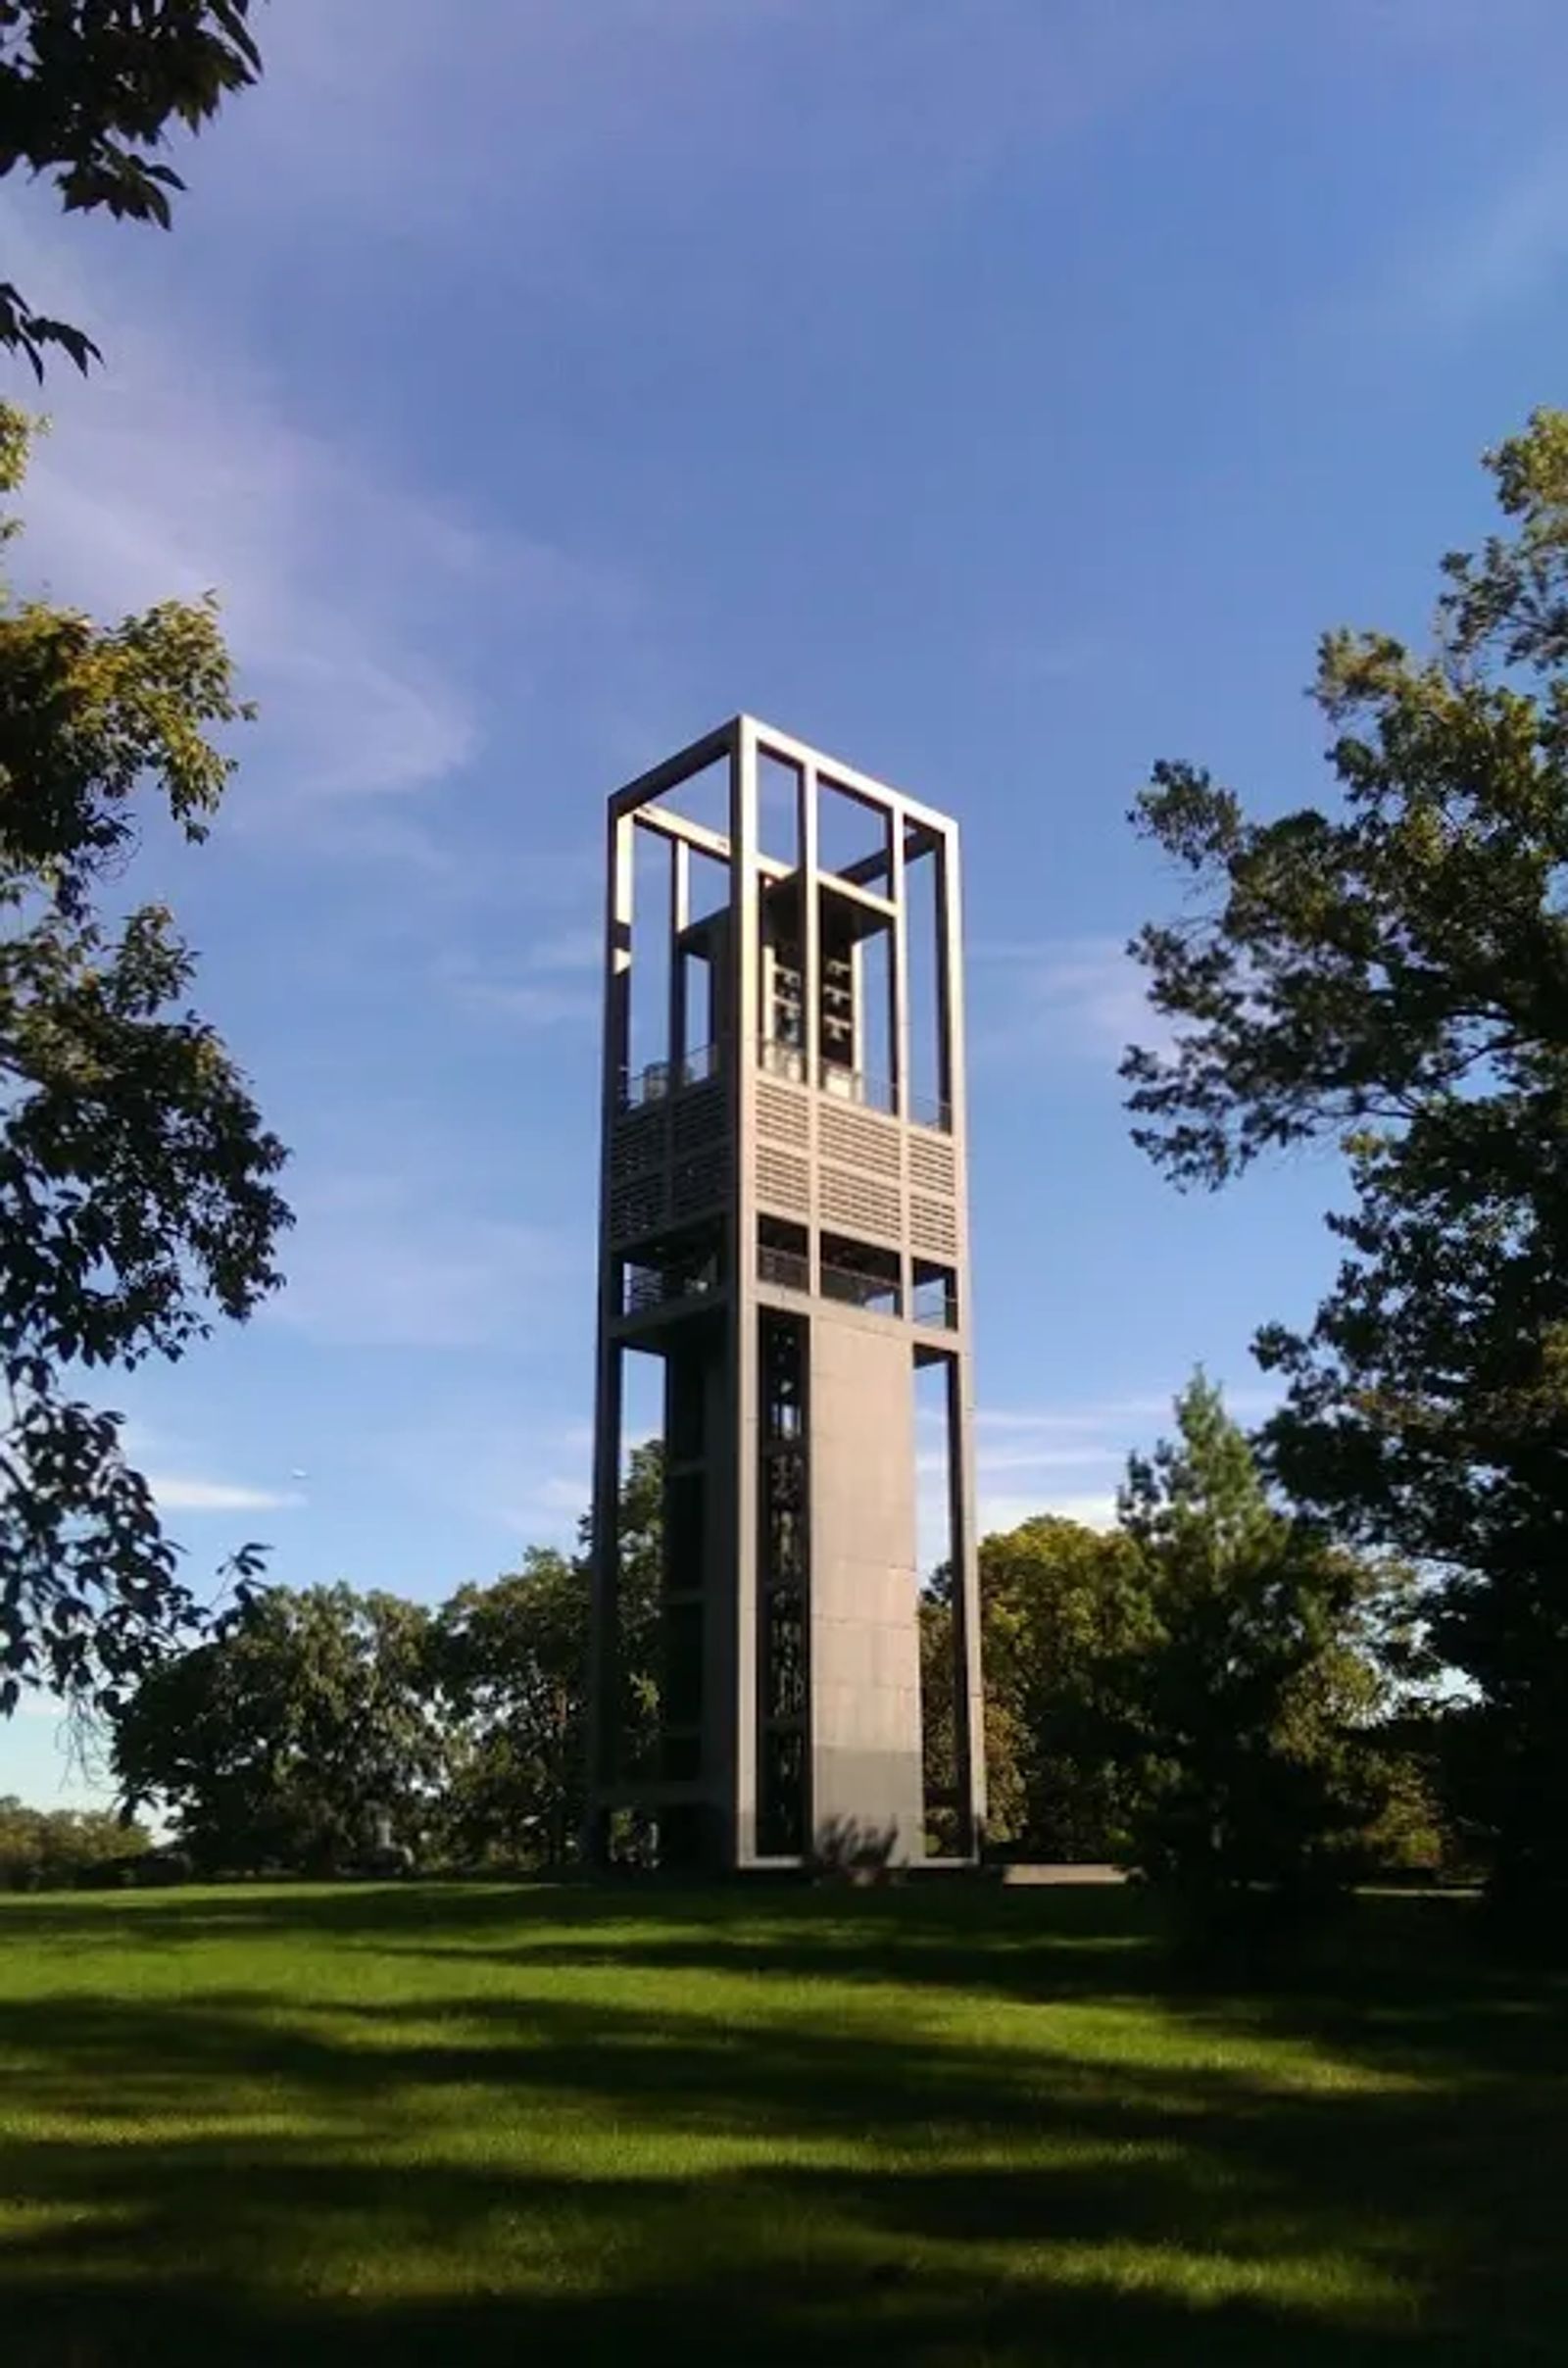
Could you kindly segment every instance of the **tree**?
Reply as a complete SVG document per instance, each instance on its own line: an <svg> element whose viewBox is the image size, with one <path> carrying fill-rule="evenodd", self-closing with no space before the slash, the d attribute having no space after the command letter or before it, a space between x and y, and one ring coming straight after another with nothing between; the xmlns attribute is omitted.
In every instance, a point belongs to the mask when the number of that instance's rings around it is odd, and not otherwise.
<svg viewBox="0 0 1568 2368"><path fill-rule="evenodd" d="M1149 1628L1147 1588L1142 1560L1125 1536L1104 1536L1071 1520L1044 1514L982 1540L979 1553L989 1842L1040 1860L1093 1862L1120 1856L1125 1849L1133 1770L1117 1683L1128 1655ZM951 1783L954 1664L950 1577L946 1570L937 1573L921 1606L922 1713L927 1770Z"/></svg>
<svg viewBox="0 0 1568 2368"><path fill-rule="evenodd" d="M1510 530L1446 561L1432 651L1421 655L1386 633L1332 632L1321 645L1314 697L1329 723L1341 805L1249 821L1236 795L1189 765L1160 765L1137 811L1140 827L1189 871L1200 902L1187 920L1144 929L1136 943L1156 1008L1181 1025L1171 1052L1135 1051L1124 1065L1139 1141L1179 1184L1219 1185L1269 1150L1337 1135L1348 1157L1351 1206L1328 1219L1346 1255L1309 1330L1265 1329L1257 1354L1290 1384L1268 1450L1291 1492L1358 1538L1394 1545L1431 1573L1434 1643L1478 1690L1472 1806L1493 1835L1498 1887L1522 1896L1568 1884L1568 414L1542 412L1488 459Z"/></svg>
<svg viewBox="0 0 1568 2368"><path fill-rule="evenodd" d="M94 889L132 848L137 793L153 785L187 839L202 839L233 765L208 734L244 716L212 603L168 603L110 626L0 589L0 1713L14 1708L24 1683L112 1702L195 1613L143 1479L124 1460L118 1418L73 1395L74 1368L130 1367L154 1353L174 1359L220 1315L240 1320L279 1282L272 1247L289 1214L272 1184L286 1154L262 1122L243 1076L212 1028L184 1005L195 966L165 907L143 906L113 926L94 910ZM0 405L0 492L15 492L24 472L30 423ZM240 1573L254 1570L256 1549L243 1549Z"/></svg>
<svg viewBox="0 0 1568 2368"><path fill-rule="evenodd" d="M250 0L0 0L0 176L20 168L52 178L67 211L106 210L115 218L171 226L172 197L184 184L163 154L172 123L194 132L217 114L223 100L258 79L262 63L249 26ZM22 352L41 380L46 348L57 347L84 371L99 350L81 328L35 312L15 284L0 282L0 345Z"/></svg>
<svg viewBox="0 0 1568 2368"><path fill-rule="evenodd" d="M30 1808L14 1796L0 1797L0 1889L28 1891L124 1879L151 1848L150 1836L143 1829L99 1810L41 1810Z"/></svg>
<svg viewBox="0 0 1568 2368"><path fill-rule="evenodd" d="M448 1847L460 1860L559 1866L572 1856L583 1816L586 1764L585 1701L590 1598L586 1567L551 1549L528 1549L520 1569L486 1586L465 1586L442 1607L436 1623L436 1670L450 1737L448 1790L444 1818Z"/></svg>
<svg viewBox="0 0 1568 2368"><path fill-rule="evenodd" d="M529 1548L518 1569L486 1586L463 1586L437 1611L384 1593L359 1594L348 1588L247 1591L202 1639L147 1667L111 1717L113 1768L126 1806L157 1800L172 1811L193 1859L210 1870L279 1866L313 1873L364 1859L377 1823L398 1843L460 1864L560 1866L576 1852L585 1799L588 1641L591 1597L585 1521L579 1555ZM645 1754L659 1734L659 1611L662 1594L662 1447L653 1441L633 1450L621 1495L624 1671L633 1754Z"/></svg>
<svg viewBox="0 0 1568 2368"><path fill-rule="evenodd" d="M1125 1536L1102 1535L1070 1520L1038 1515L1012 1531L985 1539L980 1554L986 1685L1014 1739L1017 1838L1033 1857L1093 1862L1123 1854L1132 1801L1132 1774L1115 1676L1150 1635L1151 1618L1147 1573Z"/></svg>
<svg viewBox="0 0 1568 2368"><path fill-rule="evenodd" d="M1225 1412L1220 1393L1199 1375L1176 1402L1177 1438L1130 1461L1119 1513L1124 1534L1145 1566L1151 1617L1112 1683L1139 1764L1130 1816L1133 1860L1146 1875L1205 1905L1256 1887L1297 1899L1337 1886L1355 1870L1364 1835L1381 1805L1364 1738L1381 1703L1380 1678L1368 1648L1368 1573L1270 1502L1247 1439Z"/></svg>
<svg viewBox="0 0 1568 2368"><path fill-rule="evenodd" d="M664 1452L662 1440L653 1439L632 1448L619 1493L617 1530L619 1575L614 1671L623 1768L652 1773L660 1740L662 1688L661 1663L662 1600L664 1591ZM593 1551L591 1514L583 1517L578 1531L579 1558L586 1572Z"/></svg>
<svg viewBox="0 0 1568 2368"><path fill-rule="evenodd" d="M569 1559L553 1549L527 1549L520 1569L485 1587L465 1587L443 1607L438 1624L439 1684L452 1738L446 1827L450 1850L465 1861L560 1866L576 1853L586 1805L591 1522L585 1515L578 1530L578 1554ZM615 1676L620 1706L622 1765L647 1770L654 1765L662 1726L661 1613L664 1591L664 1462L662 1443L653 1439L632 1449L620 1490L617 1526L620 1577Z"/></svg>
<svg viewBox="0 0 1568 2368"><path fill-rule="evenodd" d="M158 1800L172 1813L182 1843L198 1865L211 1871L275 1868L321 1874L371 1856L381 1828L405 1848L417 1846L444 1777L445 1736L432 1704L432 1618L424 1607L389 1595L333 1587L295 1593L277 1587L259 1591L226 1616L210 1639L148 1672L113 1721L113 1767L127 1806Z"/></svg>

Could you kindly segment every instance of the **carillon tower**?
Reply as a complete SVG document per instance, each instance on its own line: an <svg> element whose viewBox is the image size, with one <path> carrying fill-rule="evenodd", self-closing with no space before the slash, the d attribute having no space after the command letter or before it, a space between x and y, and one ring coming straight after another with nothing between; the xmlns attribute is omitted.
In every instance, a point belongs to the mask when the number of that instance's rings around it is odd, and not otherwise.
<svg viewBox="0 0 1568 2368"><path fill-rule="evenodd" d="M957 831L945 815L744 715L620 790L610 802L595 1482L590 1850L607 1859L633 1826L663 1863L729 1870L795 1864L846 1850L903 1862L974 1857L985 1817L973 1482ZM631 1359L655 1359L662 1427L661 1544L653 1572L617 1533ZM922 1715L921 1575L946 1605L931 1615Z"/></svg>

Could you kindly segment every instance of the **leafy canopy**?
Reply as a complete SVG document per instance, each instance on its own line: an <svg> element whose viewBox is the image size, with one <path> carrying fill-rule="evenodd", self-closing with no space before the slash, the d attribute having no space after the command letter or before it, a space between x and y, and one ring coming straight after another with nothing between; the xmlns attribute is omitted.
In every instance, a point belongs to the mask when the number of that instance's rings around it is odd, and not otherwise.
<svg viewBox="0 0 1568 2368"><path fill-rule="evenodd" d="M195 965L166 907L143 905L113 924L98 910L98 891L133 847L137 802L153 791L188 838L202 837L233 765L211 735L244 717L213 603L168 603L110 626L0 586L0 1711L12 1709L24 1681L82 1696L126 1682L195 1609L143 1481L122 1457L118 1418L75 1400L73 1371L177 1357L220 1315L242 1319L279 1280L272 1248L289 1215L273 1184L286 1154L263 1124L245 1079L211 1026L186 1004ZM0 405L0 492L15 493L24 471L29 422Z"/></svg>
<svg viewBox="0 0 1568 2368"><path fill-rule="evenodd" d="M67 211L106 210L116 219L172 226L172 199L185 184L163 155L171 123L195 133L217 113L225 98L258 80L262 63L250 26L250 0L0 0L0 177L20 168L52 180ZM41 380L46 348L59 348L83 371L100 352L82 329L35 311L14 282L0 282L0 344L24 355Z"/></svg>
<svg viewBox="0 0 1568 2368"><path fill-rule="evenodd" d="M1123 1855L1133 1776L1118 1686L1126 1655L1150 1632L1147 1576L1128 1541L1056 1516L1041 1515L982 1540L979 1553L989 1839L1018 1853L1045 1860L1093 1862ZM954 1650L951 1587L943 1571L921 1605L921 1686L927 1775L950 1787L956 1782L953 1728Z"/></svg>
<svg viewBox="0 0 1568 2368"><path fill-rule="evenodd" d="M561 1865L574 1853L586 1803L590 1585L585 1523L582 1554L528 1549L518 1568L487 1586L464 1585L435 1610L380 1593L359 1594L347 1588L249 1593L200 1640L147 1667L111 1719L115 1775L127 1805L156 1800L174 1816L182 1842L205 1869L320 1869L364 1859L377 1821L422 1860L454 1865ZM619 1531L626 1562L620 1671L632 1707L631 1750L646 1753L659 1734L658 1607L662 1590L663 1462L657 1441L634 1449L621 1492Z"/></svg>
<svg viewBox="0 0 1568 2368"><path fill-rule="evenodd" d="M246 1598L204 1643L149 1671L114 1722L114 1763L127 1805L158 1798L177 1812L182 1841L204 1868L250 1869L273 1865L323 1873L369 1854L381 1817L399 1839L418 1833L421 1804L433 1792L444 1766L444 1736L431 1700L432 1616L423 1607L380 1592L361 1596L342 1586L295 1593L272 1587Z"/></svg>
<svg viewBox="0 0 1568 2368"><path fill-rule="evenodd" d="M1120 1506L1121 1529L1140 1559L1148 1591L1148 1626L1123 1658L1119 1690L1130 1749L1137 1767L1131 1816L1133 1860L1146 1874L1201 1897L1258 1885L1296 1895L1339 1883L1353 1871L1361 1839L1382 1805L1363 1735L1383 1697L1366 1617L1377 1577L1271 1503L1252 1451L1213 1386L1200 1374L1176 1402L1177 1434L1148 1457L1131 1457Z"/></svg>
<svg viewBox="0 0 1568 2368"><path fill-rule="evenodd" d="M1299 1498L1364 1537L1392 1543L1434 1572L1435 1642L1474 1681L1491 1715L1486 1812L1515 1872L1568 1878L1568 1580L1560 1546L1568 1518L1568 414L1542 412L1488 459L1508 529L1446 561L1431 649L1418 653L1388 633L1336 631L1321 642L1314 697L1329 725L1338 802L1254 821L1232 791L1187 764L1158 765L1136 819L1189 875L1193 910L1136 939L1155 1008L1178 1024L1173 1051L1133 1051L1124 1065L1138 1141L1178 1184L1220 1185L1266 1152L1337 1137L1348 1161L1349 1205L1328 1219L1345 1252L1334 1283L1305 1332L1275 1324L1259 1335L1259 1357L1291 1385L1270 1440L1276 1470Z"/></svg>
<svg viewBox="0 0 1568 2368"><path fill-rule="evenodd" d="M584 1813L586 1763L585 1685L589 1645L589 1589L585 1563L549 1549L528 1549L519 1569L486 1586L465 1586L440 1609L434 1639L434 1664L450 1744L444 1823L449 1850L463 1863L562 1863L570 1856Z"/></svg>

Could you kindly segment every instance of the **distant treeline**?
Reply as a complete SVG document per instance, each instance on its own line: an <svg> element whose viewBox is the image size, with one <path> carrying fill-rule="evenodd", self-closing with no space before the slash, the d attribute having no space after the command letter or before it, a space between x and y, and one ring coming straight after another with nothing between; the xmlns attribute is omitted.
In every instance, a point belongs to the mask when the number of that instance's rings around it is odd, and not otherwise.
<svg viewBox="0 0 1568 2368"><path fill-rule="evenodd" d="M100 1810L43 1810L30 1807L15 1797L0 1797L0 1890L28 1891L61 1888L105 1888L130 1883L148 1872L153 1852L152 1838L145 1828Z"/></svg>
<svg viewBox="0 0 1568 2368"><path fill-rule="evenodd" d="M1462 1803L1464 1706L1445 1701L1442 1676L1423 1641L1421 1587L1404 1567L1352 1556L1275 1501L1217 1393L1200 1378L1178 1401L1175 1440L1128 1466L1116 1527L1103 1533L1048 1514L986 1540L981 1554L992 1850L1039 1858L1116 1861L1198 1896L1257 1887L1306 1899L1374 1872L1469 1873L1486 1867L1487 1838ZM532 1549L514 1572L430 1606L378 1591L254 1589L209 1638L146 1675L113 1715L109 1740L115 1775L128 1808L158 1807L198 1874L559 1869L574 1858L583 1812L589 1589L586 1536L577 1554ZM621 1507L623 1694L629 1752L653 1754L660 1733L659 1609L664 1584L662 1454L653 1443L633 1455ZM935 1572L921 1604L926 1778L934 1799L952 1773L951 1615L947 1573Z"/></svg>

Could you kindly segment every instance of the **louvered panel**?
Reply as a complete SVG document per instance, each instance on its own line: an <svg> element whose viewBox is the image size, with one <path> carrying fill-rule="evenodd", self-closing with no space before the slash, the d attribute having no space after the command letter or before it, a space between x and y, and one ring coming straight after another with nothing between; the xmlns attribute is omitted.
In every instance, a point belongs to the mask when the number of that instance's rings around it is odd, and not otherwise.
<svg viewBox="0 0 1568 2368"><path fill-rule="evenodd" d="M953 1207L918 1194L911 1197L909 1234L911 1247L918 1252L947 1260L956 1260L958 1253L958 1237L956 1211Z"/></svg>
<svg viewBox="0 0 1568 2368"><path fill-rule="evenodd" d="M898 1238L902 1228L902 1202L897 1186L829 1166L821 1167L818 1182L819 1211L822 1221L854 1233Z"/></svg>
<svg viewBox="0 0 1568 2368"><path fill-rule="evenodd" d="M636 1111L618 1119L612 1133L610 1159L612 1181L618 1183L660 1164L663 1157L665 1141L665 1113L661 1108Z"/></svg>
<svg viewBox="0 0 1568 2368"><path fill-rule="evenodd" d="M611 1195L610 1222L612 1238L618 1243L630 1242L656 1231L664 1223L666 1214L665 1176L662 1171L615 1186Z"/></svg>
<svg viewBox="0 0 1568 2368"><path fill-rule="evenodd" d="M809 1110L805 1094L760 1079L756 1091L757 1129L760 1138L806 1147L808 1140Z"/></svg>
<svg viewBox="0 0 1568 2368"><path fill-rule="evenodd" d="M672 1180L672 1215L675 1220L681 1221L723 1206L731 1187L732 1166L728 1145L722 1144L676 1162Z"/></svg>
<svg viewBox="0 0 1568 2368"><path fill-rule="evenodd" d="M714 1082L683 1092L672 1104L672 1118L674 1149L677 1156L698 1150L724 1137L727 1129L727 1098L723 1084Z"/></svg>
<svg viewBox="0 0 1568 2368"><path fill-rule="evenodd" d="M823 1156L846 1167L859 1168L898 1181L901 1176L901 1137L897 1125L822 1104L819 1116L819 1148Z"/></svg>
<svg viewBox="0 0 1568 2368"><path fill-rule="evenodd" d="M756 1182L758 1198L775 1210L805 1216L809 1210L809 1166L805 1159L765 1145L759 1145L756 1162Z"/></svg>
<svg viewBox="0 0 1568 2368"><path fill-rule="evenodd" d="M952 1146L911 1132L908 1145L909 1178L912 1187L938 1194L953 1195L956 1188L956 1163Z"/></svg>

